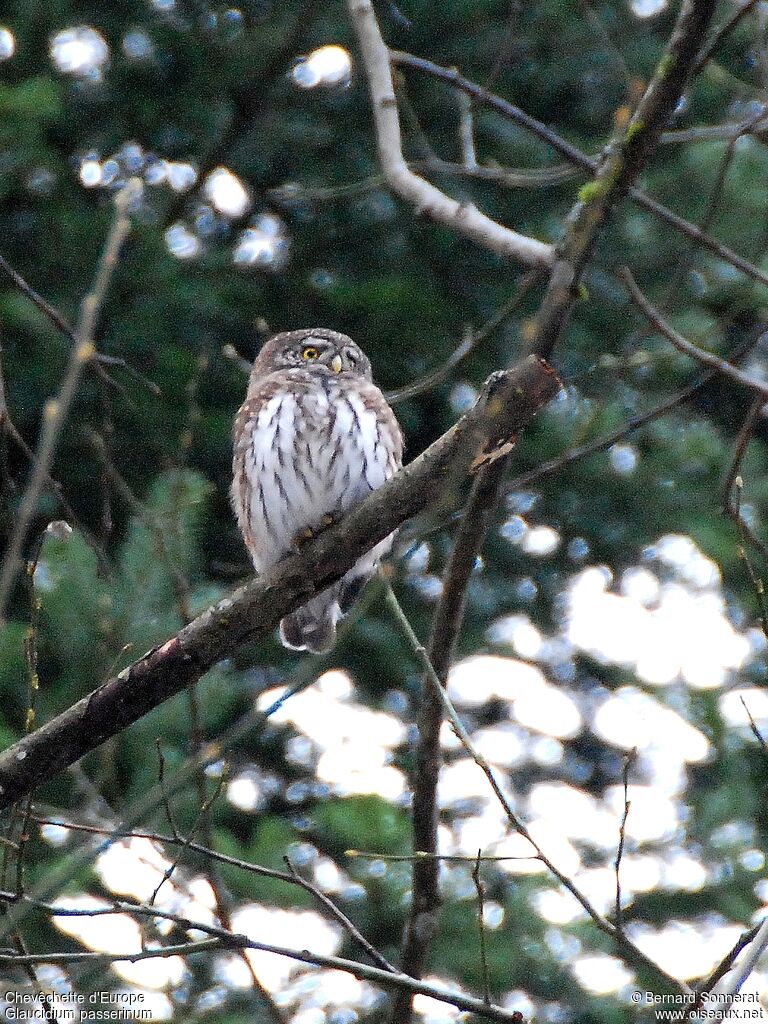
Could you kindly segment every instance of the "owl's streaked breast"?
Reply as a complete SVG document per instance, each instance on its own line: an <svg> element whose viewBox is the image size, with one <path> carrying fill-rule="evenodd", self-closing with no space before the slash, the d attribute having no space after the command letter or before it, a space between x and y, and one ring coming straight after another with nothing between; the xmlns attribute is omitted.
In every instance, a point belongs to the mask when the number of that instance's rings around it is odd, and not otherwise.
<svg viewBox="0 0 768 1024"><path fill-rule="evenodd" d="M263 571L292 548L300 531L319 527L325 515L339 516L398 471L400 458L400 437L396 424L383 421L372 408L371 392L381 395L373 385L320 375L311 377L312 382L296 377L297 388L279 388L255 405L244 404L238 423L235 456L236 468L233 494L238 517L256 568Z"/></svg>

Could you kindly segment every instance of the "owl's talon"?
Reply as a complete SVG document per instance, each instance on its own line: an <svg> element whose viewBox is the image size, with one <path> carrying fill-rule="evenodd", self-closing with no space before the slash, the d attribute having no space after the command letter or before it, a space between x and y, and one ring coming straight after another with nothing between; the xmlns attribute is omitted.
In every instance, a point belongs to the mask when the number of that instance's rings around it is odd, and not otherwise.
<svg viewBox="0 0 768 1024"><path fill-rule="evenodd" d="M320 523L316 528L306 527L298 531L294 537L293 545L296 550L301 550L301 548L316 538L326 529L331 527L337 522L337 518L329 512L322 516Z"/></svg>
<svg viewBox="0 0 768 1024"><path fill-rule="evenodd" d="M307 527L298 531L295 536L293 542L294 547L299 550L315 538L315 533L311 528Z"/></svg>

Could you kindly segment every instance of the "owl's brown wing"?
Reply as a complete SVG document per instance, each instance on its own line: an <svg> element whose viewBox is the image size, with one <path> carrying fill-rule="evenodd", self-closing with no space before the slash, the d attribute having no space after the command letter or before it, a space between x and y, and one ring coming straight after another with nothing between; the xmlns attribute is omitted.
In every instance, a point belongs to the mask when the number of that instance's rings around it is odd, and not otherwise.
<svg viewBox="0 0 768 1024"><path fill-rule="evenodd" d="M378 429L377 439L386 454L386 478L393 475L402 467L403 437L399 424L391 407L377 386L364 381L356 381L355 387L359 394L365 408L374 413Z"/></svg>

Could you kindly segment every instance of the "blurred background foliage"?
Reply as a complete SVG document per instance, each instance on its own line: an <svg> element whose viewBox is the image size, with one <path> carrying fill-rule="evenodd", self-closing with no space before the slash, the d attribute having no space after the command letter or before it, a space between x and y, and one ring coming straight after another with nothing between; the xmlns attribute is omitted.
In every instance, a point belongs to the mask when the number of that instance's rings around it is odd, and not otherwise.
<svg viewBox="0 0 768 1024"><path fill-rule="evenodd" d="M112 197L130 176L145 183L101 319L97 346L157 384L159 395L121 367L108 368L119 388L85 375L52 468L77 519L70 538L44 537L34 583L39 602L37 722L61 711L250 574L228 503L231 422L246 388L242 365L271 331L318 324L350 333L367 350L382 389L395 391L445 362L470 328L478 329L512 298L524 271L415 215L382 187L366 89L343 3L252 0L233 7L204 0L6 1L0 19L0 248L11 265L74 324L112 217ZM678 713L707 740L707 754L669 785L675 809L672 827L629 841L630 851L664 866L683 857L682 882L671 870L629 897L624 918L646 932L676 922L687 936L748 924L761 904L760 875L765 847L765 759L748 728L725 717L721 698L738 686L763 687L764 659L758 605L720 489L751 396L731 383L716 382L621 443L521 489L513 479L571 447L605 435L696 379L697 368L637 319L614 272L625 261L671 322L693 340L726 356L766 324L765 290L638 208L625 203L597 248L583 300L553 360L567 387L516 446L510 482L471 585L459 658L480 653L537 664L580 710L580 728L559 738L518 721L509 742L527 742L525 755L507 762L507 777L523 807L536 784L561 782L600 801L621 782L627 745L592 728L592 716L608 695L632 691ZM388 43L452 67L498 92L592 155L607 142L619 110L636 101L671 30L675 4L628 0L403 0L375 5ZM212 841L226 853L279 869L287 851L301 870L338 881L333 896L376 946L396 962L409 885L407 864L347 859L347 849L408 853L407 794L354 792L317 774L318 749L300 725L283 716L245 733L227 752L229 778L250 779L259 795L249 807L221 795L212 812ZM386 742L393 771L408 773L419 680L416 662L373 588L357 621L323 663L308 668L268 637L208 674L192 703L181 696L160 708L37 795L39 811L87 823L121 817L158 779L157 736L169 768L182 765L197 741L215 739L264 692L302 672L341 669L354 681L353 705L406 725ZM685 137L687 129L744 123L762 114L766 85L762 4L727 39L686 96L642 182L643 188L768 269L768 156L759 130L732 145L714 132ZM616 950L579 917L556 922L539 901L552 882L487 866L490 991L543 1020L627 1019L627 978L610 983ZM398 75L407 154L451 194L540 239L556 242L584 174L560 174L561 161L544 143L491 111L478 110L474 122L480 163L538 173L539 186L511 187L428 168L431 160L460 161L458 96L441 84L407 71ZM638 659L569 640L569 588L583 570L598 566L607 590L626 595L640 565L659 584L646 609L670 586L709 596L750 650L711 684L692 686L683 669L660 681L636 671ZM31 447L36 444L44 405L61 380L70 344L25 296L0 278L0 342L8 415ZM442 384L397 406L411 459L455 421L491 371L515 359L544 286L539 282ZM426 636L451 538L451 522L406 527L397 546L394 585L417 633ZM478 993L481 983L470 867L445 869L445 908L430 972ZM238 1020L264 1012L259 995L192 961L183 978L158 986L174 1019ZM7 743L24 731L29 699L24 647L31 595L21 581L0 639L0 738ZM228 867L221 876L234 904L316 909L305 892ZM744 462L745 512L758 536L766 536L765 426L761 420ZM0 435L0 531L10 537L29 465L6 434ZM26 849L26 883L34 885L78 836L35 832ZM383 1020L387 1000L372 996L349 1005L316 1003L313 1021ZM498 695L465 713L474 730L510 722L509 701ZM23 931L31 949L80 947L34 916ZM446 829L468 822L486 805L472 790L445 806ZM614 850L587 836L574 841L582 868L610 865ZM201 792L192 784L174 798L177 820L188 829L198 818ZM606 954L602 985L572 969L577 954ZM40 501L31 546L50 520L67 517L53 492ZM636 780L652 789L665 772L651 743ZM87 869L60 891L98 891L108 883ZM124 985L126 976L95 972L73 977L75 985ZM767 352L761 341L747 358L749 372L765 377ZM307 988L283 1000L295 1020L312 999ZM672 558L659 540L671 534L693 539ZM736 9L723 1L720 23Z"/></svg>

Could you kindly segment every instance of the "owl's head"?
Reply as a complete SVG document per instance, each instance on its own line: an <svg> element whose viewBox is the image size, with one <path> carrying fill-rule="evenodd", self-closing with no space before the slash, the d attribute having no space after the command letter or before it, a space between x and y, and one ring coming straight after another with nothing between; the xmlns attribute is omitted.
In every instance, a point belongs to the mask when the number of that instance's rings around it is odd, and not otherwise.
<svg viewBox="0 0 768 1024"><path fill-rule="evenodd" d="M254 363L252 374L254 380L278 370L290 370L299 368L334 375L345 372L352 373L367 380L371 380L371 367L368 359L356 343L346 335L326 328L309 328L276 334L265 343Z"/></svg>

